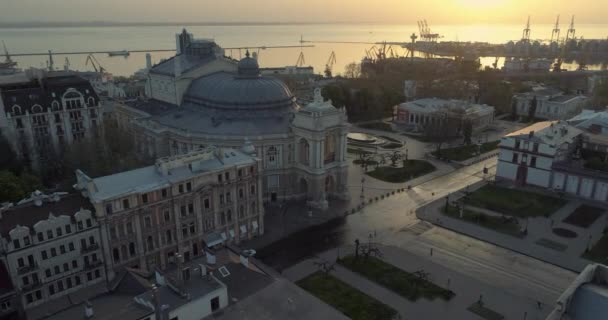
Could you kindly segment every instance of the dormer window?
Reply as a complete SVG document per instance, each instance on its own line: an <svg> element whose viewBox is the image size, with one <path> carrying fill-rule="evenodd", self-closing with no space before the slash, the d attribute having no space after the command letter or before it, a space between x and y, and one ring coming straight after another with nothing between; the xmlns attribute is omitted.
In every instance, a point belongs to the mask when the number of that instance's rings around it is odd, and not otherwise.
<svg viewBox="0 0 608 320"><path fill-rule="evenodd" d="M14 249L19 249L21 247L19 239L14 239L13 241L13 245Z"/></svg>

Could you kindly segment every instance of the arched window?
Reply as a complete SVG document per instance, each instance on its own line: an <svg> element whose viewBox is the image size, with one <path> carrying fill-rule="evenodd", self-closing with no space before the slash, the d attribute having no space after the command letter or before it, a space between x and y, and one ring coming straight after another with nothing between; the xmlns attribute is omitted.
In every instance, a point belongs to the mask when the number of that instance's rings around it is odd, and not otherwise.
<svg viewBox="0 0 608 320"><path fill-rule="evenodd" d="M254 202L251 203L250 215L255 215L257 210L256 209L256 203Z"/></svg>
<svg viewBox="0 0 608 320"><path fill-rule="evenodd" d="M120 261L120 257L119 250L118 248L113 248L113 258L115 263L116 263Z"/></svg>
<svg viewBox="0 0 608 320"><path fill-rule="evenodd" d="M152 236L148 236L147 241L147 245L148 251L150 251L154 250L154 242Z"/></svg>
<svg viewBox="0 0 608 320"><path fill-rule="evenodd" d="M126 245L122 245L121 248L121 256L122 254L123 258L127 259L125 258L128 257L127 251L127 247Z"/></svg>
<svg viewBox="0 0 608 320"><path fill-rule="evenodd" d="M255 193L255 187L256 186L252 185L250 187L250 192L253 196Z"/></svg>
<svg viewBox="0 0 608 320"><path fill-rule="evenodd" d="M87 103L89 107L91 107L95 106L95 99L93 97L89 97L87 100Z"/></svg>
<svg viewBox="0 0 608 320"><path fill-rule="evenodd" d="M38 104L34 104L36 105L32 106L32 113L39 113L43 112L43 107Z"/></svg>
<svg viewBox="0 0 608 320"><path fill-rule="evenodd" d="M221 225L225 225L226 223L226 216L224 212L221 212L220 215L220 223Z"/></svg>
<svg viewBox="0 0 608 320"><path fill-rule="evenodd" d="M243 205L242 204L239 208L239 218L241 218L241 219L245 217L245 210Z"/></svg>
<svg viewBox="0 0 608 320"><path fill-rule="evenodd" d="M228 223L232 222L232 213L230 209L227 212L227 219Z"/></svg>
<svg viewBox="0 0 608 320"><path fill-rule="evenodd" d="M75 91L68 91L65 95L64 93L63 99L65 106L69 109L74 109L81 108L83 103L82 95L79 93Z"/></svg>
<svg viewBox="0 0 608 320"><path fill-rule="evenodd" d="M306 139L302 138L299 143L299 155L300 163L308 165L310 162L310 148L309 144Z"/></svg>
<svg viewBox="0 0 608 320"><path fill-rule="evenodd" d="M52 111L60 111L61 109L60 105L58 101L54 100L51 105Z"/></svg>
<svg viewBox="0 0 608 320"><path fill-rule="evenodd" d="M21 115L21 107L18 105L13 105L12 110L13 115Z"/></svg>
<svg viewBox="0 0 608 320"><path fill-rule="evenodd" d="M132 242L130 242L129 247L129 252L131 257L135 256L136 254L135 244Z"/></svg>
<svg viewBox="0 0 608 320"><path fill-rule="evenodd" d="M327 133L325 137L324 154L324 163L330 163L335 161L335 147L336 141L335 134L333 133Z"/></svg>
<svg viewBox="0 0 608 320"><path fill-rule="evenodd" d="M244 196L244 191L241 187L239 190L239 199L242 199Z"/></svg>
<svg viewBox="0 0 608 320"><path fill-rule="evenodd" d="M278 156L278 152L276 147L272 146L270 146L267 151L266 153L267 165L269 166L273 166L277 165Z"/></svg>

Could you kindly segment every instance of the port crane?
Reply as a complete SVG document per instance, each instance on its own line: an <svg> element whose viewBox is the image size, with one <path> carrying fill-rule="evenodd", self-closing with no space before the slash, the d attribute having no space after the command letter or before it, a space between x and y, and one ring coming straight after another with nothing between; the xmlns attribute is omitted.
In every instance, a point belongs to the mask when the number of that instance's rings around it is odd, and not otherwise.
<svg viewBox="0 0 608 320"><path fill-rule="evenodd" d="M96 73L104 73L105 71L105 70L98 61L93 54L89 54L85 62L85 66L88 66L89 62L92 65Z"/></svg>
<svg viewBox="0 0 608 320"><path fill-rule="evenodd" d="M419 29L421 39L425 41L432 42L437 42L438 39L443 37L437 33L432 33L430 28L427 23L426 19L423 20L417 21Z"/></svg>
<svg viewBox="0 0 608 320"><path fill-rule="evenodd" d="M0 66L5 67L13 67L17 65L17 63L11 59L11 57L5 44L3 40L2 42L5 54L5 62L1 62L0 65Z"/></svg>
<svg viewBox="0 0 608 320"><path fill-rule="evenodd" d="M336 56L334 51L332 51L326 64L326 67L324 73L327 78L331 78L332 76L332 70L333 66L336 62Z"/></svg>
<svg viewBox="0 0 608 320"><path fill-rule="evenodd" d="M560 15L558 15L557 18L554 28L553 28L551 37L550 44L552 44L554 39L555 39L555 41L559 42L560 33L560 29L559 25Z"/></svg>
<svg viewBox="0 0 608 320"><path fill-rule="evenodd" d="M526 42L529 43L530 41L530 35L531 31L530 24L530 16L528 16L527 22L525 28L523 29L522 36L522 42Z"/></svg>
<svg viewBox="0 0 608 320"><path fill-rule="evenodd" d="M574 27L574 16L572 16L570 25L565 38L562 44L562 47L559 55L556 62L555 62L553 70L555 72L560 72L562 71L561 67L564 59L565 59L567 49L569 41L571 40L575 40L575 31L576 31Z"/></svg>

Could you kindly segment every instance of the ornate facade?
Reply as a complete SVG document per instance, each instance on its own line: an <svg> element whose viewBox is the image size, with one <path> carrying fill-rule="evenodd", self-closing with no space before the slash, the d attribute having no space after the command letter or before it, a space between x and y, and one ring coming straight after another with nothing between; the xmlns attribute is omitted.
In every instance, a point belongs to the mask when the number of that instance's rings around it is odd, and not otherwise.
<svg viewBox="0 0 608 320"><path fill-rule="evenodd" d="M345 110L333 107L330 100L324 102L318 90L313 104L303 107L297 104L295 97L283 82L273 77L262 76L256 59L247 56L237 63L218 56L219 46L201 40L196 41L185 32L177 36L180 54L152 68L149 74L149 102L135 107L121 106L116 109L126 115L120 121L131 124L141 152L153 157L178 155L203 147L240 148L246 140L253 145L255 154L262 160L262 189L264 201L271 202L287 199L307 199L309 205L323 209L327 207L327 198L348 198L347 183L346 138L349 127ZM166 97L156 92L161 90L153 84L164 79L168 88L185 88ZM186 60L189 64L188 72L194 76L183 79L181 71ZM193 61L199 61L195 67ZM189 50L193 46L198 49Z"/></svg>

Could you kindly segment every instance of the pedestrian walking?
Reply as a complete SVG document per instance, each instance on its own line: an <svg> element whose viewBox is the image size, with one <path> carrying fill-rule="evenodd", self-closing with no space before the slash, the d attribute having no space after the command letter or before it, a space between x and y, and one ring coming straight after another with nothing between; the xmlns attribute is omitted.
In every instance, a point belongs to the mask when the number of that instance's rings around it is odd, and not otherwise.
<svg viewBox="0 0 608 320"><path fill-rule="evenodd" d="M542 309L542 303L539 301L537 301L537 303L538 309Z"/></svg>

